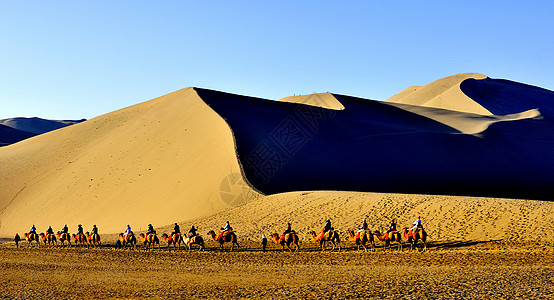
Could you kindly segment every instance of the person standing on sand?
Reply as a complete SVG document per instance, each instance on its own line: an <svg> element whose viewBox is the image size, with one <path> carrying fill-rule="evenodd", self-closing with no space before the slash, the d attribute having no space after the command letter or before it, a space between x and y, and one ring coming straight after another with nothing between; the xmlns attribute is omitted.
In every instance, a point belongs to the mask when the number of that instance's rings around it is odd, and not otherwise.
<svg viewBox="0 0 554 300"><path fill-rule="evenodd" d="M262 242L261 240L262 250L263 252L267 252L266 251L267 242L268 242L266 237L265 234L262 234Z"/></svg>
<svg viewBox="0 0 554 300"><path fill-rule="evenodd" d="M17 232L14 238L14 241L16 245L16 248L19 248L19 241L21 241L21 239L19 235L18 234Z"/></svg>

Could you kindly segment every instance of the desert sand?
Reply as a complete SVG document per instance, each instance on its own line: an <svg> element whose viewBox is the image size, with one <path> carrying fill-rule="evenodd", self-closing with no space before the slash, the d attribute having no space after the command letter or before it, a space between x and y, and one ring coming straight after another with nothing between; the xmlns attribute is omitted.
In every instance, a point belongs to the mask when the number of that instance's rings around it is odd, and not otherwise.
<svg viewBox="0 0 554 300"><path fill-rule="evenodd" d="M554 223L553 175L553 92L526 85L489 78L479 74L459 74L419 87L409 88L384 102L327 93L289 97L273 101L195 88L189 88L0 148L0 237L10 239L29 230L33 223L41 233L50 225L57 231L66 223L74 233L79 223L88 231L97 224L105 246L99 249L15 248L12 242L0 245L1 286L15 287L0 291L1 297L42 298L133 298L154 297L267 298L378 297L382 298L449 297L467 298L552 297L554 290L552 279L553 241L549 224ZM148 253L130 250L114 250L111 246L128 223L138 235L151 222L160 234L170 232L177 221L184 233L195 224L206 240L208 230L218 230L228 220L236 231L242 248L238 253L220 252L212 240L203 253L170 252L165 248ZM380 241L375 252L357 252L346 231L357 228L365 218L371 230L383 230L395 218L400 229L409 226L420 215L429 237L428 252L395 251L384 253ZM269 253L261 253L259 243L262 234L281 233L289 221L300 236L301 251L293 254L281 253L272 241ZM328 218L342 238L344 250L322 253L307 233L311 230L320 231ZM525 94L532 100L521 103L513 99Z"/></svg>

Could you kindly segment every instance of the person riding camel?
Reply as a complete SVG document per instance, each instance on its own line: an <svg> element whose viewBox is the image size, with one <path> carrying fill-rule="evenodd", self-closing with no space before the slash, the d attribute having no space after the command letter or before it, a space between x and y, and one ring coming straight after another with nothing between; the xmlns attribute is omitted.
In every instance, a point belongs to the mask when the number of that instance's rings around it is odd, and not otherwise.
<svg viewBox="0 0 554 300"><path fill-rule="evenodd" d="M60 233L64 234L68 233L68 228L67 224L65 224Z"/></svg>
<svg viewBox="0 0 554 300"><path fill-rule="evenodd" d="M31 229L30 230L29 234L35 233L36 235L36 229L35 225L32 225Z"/></svg>
<svg viewBox="0 0 554 300"><path fill-rule="evenodd" d="M368 228L368 226L365 218L364 217L362 225L360 226L358 232L357 230L357 234L358 234L367 230Z"/></svg>
<svg viewBox="0 0 554 300"><path fill-rule="evenodd" d="M396 221L397 220L393 219L387 229L387 233L394 232L397 230L396 227Z"/></svg>
<svg viewBox="0 0 554 300"><path fill-rule="evenodd" d="M189 233L188 237L190 238L194 238L193 237L197 236L197 230L193 224L191 228L188 232Z"/></svg>
<svg viewBox="0 0 554 300"><path fill-rule="evenodd" d="M285 240L285 235L289 233L293 232L291 228L291 226L290 222L287 223L287 227L286 229L283 233L280 240L283 241Z"/></svg>
<svg viewBox="0 0 554 300"><path fill-rule="evenodd" d="M52 228L50 227L52 226L49 226L46 232L47 235L53 235L54 233Z"/></svg>
<svg viewBox="0 0 554 300"><path fill-rule="evenodd" d="M130 235L132 235L132 233L130 225L127 225L127 229L126 227L124 235L126 237Z"/></svg>
<svg viewBox="0 0 554 300"><path fill-rule="evenodd" d="M171 236L172 234L172 236L176 234L180 234L180 228L178 224L176 222L172 233Z"/></svg>
<svg viewBox="0 0 554 300"><path fill-rule="evenodd" d="M419 229L423 229L422 222L420 218L420 216L417 217L419 218L415 221L414 220L413 226L409 229L414 235Z"/></svg>
<svg viewBox="0 0 554 300"><path fill-rule="evenodd" d="M227 234L231 231L232 231L232 227L230 225L229 221L227 221L225 226L222 228L221 229L220 237L222 237Z"/></svg>
<svg viewBox="0 0 554 300"><path fill-rule="evenodd" d="M80 225L79 223L78 228L77 236L82 235L84 235L83 229L81 223Z"/></svg>
<svg viewBox="0 0 554 300"><path fill-rule="evenodd" d="M329 218L327 221L326 219L326 224L323 230L323 232L327 233L325 232L332 230L331 220L330 222Z"/></svg>
<svg viewBox="0 0 554 300"><path fill-rule="evenodd" d="M154 234L156 233L152 225L153 224L148 224L147 235Z"/></svg>
<svg viewBox="0 0 554 300"><path fill-rule="evenodd" d="M96 225L93 225L93 227L91 231L92 231L92 235L98 234L98 229Z"/></svg>
<svg viewBox="0 0 554 300"><path fill-rule="evenodd" d="M329 232L333 230L333 228L331 224L331 222L328 218L328 220L326 220L326 223L321 234L321 238L322 240L326 233Z"/></svg>

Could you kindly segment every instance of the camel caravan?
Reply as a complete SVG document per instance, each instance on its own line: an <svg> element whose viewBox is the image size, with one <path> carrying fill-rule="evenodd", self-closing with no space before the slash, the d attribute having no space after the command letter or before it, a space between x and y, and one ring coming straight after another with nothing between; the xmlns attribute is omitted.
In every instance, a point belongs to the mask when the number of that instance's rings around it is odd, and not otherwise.
<svg viewBox="0 0 554 300"><path fill-rule="evenodd" d="M427 248L427 234L422 225L419 216L411 228L405 227L400 232L396 228L396 220L393 219L384 232L378 230L370 231L365 218L357 231L351 229L347 230L348 239L357 246L357 251L376 251L376 241L381 241L384 251L396 249L402 251L404 242L408 243L411 251L415 248L424 252ZM28 243L26 247L38 247L42 244L47 247L98 247L103 246L95 224L91 231L83 233L83 227L79 224L77 234L69 234L67 225L55 234L50 226L46 232L37 234L34 224L29 233L25 233L25 239ZM190 251L194 248L205 250L205 243L203 237L198 232L197 228L193 225L187 234L182 234L179 226L176 222L172 233L162 233L161 240L150 223L147 232L138 235L144 251L151 251L155 249L161 250L161 241L165 242L167 250L174 251L181 250L181 245ZM340 232L334 229L330 220L326 220L324 228L318 233L313 230L307 232L312 241L318 244L320 249L324 252L331 245L331 251L336 249L340 252L342 248ZM213 229L207 232L208 236L219 245L219 250L224 250L226 244L230 244L230 251L241 249L236 234L228 220L226 224L217 234ZM282 251L288 250L292 252L300 251L300 240L297 233L291 228L291 224L287 222L287 229L281 234L275 232L270 235L273 239L276 245L281 246ZM115 248L128 249L137 249L137 238L128 224L125 231L119 234L115 244ZM262 234L262 250L266 251L267 238ZM16 234L16 242L19 242L19 235ZM422 244L421 250L417 245Z"/></svg>

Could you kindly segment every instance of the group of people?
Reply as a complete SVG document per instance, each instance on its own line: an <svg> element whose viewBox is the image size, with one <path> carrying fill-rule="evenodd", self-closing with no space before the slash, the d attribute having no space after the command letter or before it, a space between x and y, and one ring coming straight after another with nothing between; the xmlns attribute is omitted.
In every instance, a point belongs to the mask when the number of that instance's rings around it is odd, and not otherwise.
<svg viewBox="0 0 554 300"><path fill-rule="evenodd" d="M197 231L198 231L194 224L193 224L188 232L188 237L191 238L198 235ZM179 227L178 223L174 223L174 227L173 231L170 235L181 234L180 225ZM148 224L147 228L147 232L146 235L155 234L156 234L156 232L152 224ZM127 225L127 226L123 234L125 237L129 235L133 235L130 225Z"/></svg>
<svg viewBox="0 0 554 300"><path fill-rule="evenodd" d="M416 232L413 230L421 229L423 228L421 218L419 217L413 222L412 226L409 230ZM326 219L324 227L322 231L323 235L330 231L334 230L333 229L330 219ZM227 233L231 232L232 228L229 221L227 221L225 226L221 228L220 237ZM192 238L198 235L196 226L193 224L188 232L188 237ZM397 230L396 225L396 219L393 219L387 229L387 233L393 232ZM290 222L288 222L285 231L281 234L281 239L284 240L286 234L293 232ZM358 233L368 230L368 225L365 218L359 228ZM173 231L170 235L181 234L180 226L175 222ZM157 234L152 225L153 224L148 224L147 229L147 235L152 234ZM267 245L267 237L262 233L262 240L261 244L264 252ZM123 234L126 237L133 234L130 225L127 226ZM68 228L66 223L60 232L58 230L58 234L68 233ZM83 234L83 229L81 223L78 226L76 235ZM54 233L52 228L50 225L46 231L46 235L53 235ZM98 233L98 229L96 225L93 225L91 232L93 235ZM17 232L14 240L17 246L21 239ZM36 233L36 228L33 224L29 233L29 234Z"/></svg>

